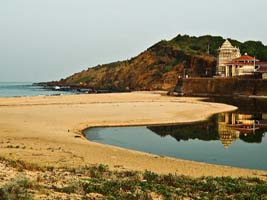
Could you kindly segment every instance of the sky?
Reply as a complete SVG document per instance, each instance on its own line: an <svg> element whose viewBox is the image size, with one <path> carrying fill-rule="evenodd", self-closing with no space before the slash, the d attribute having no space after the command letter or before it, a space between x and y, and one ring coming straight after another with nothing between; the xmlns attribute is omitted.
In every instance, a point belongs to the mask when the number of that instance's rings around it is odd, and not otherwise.
<svg viewBox="0 0 267 200"><path fill-rule="evenodd" d="M33 82L57 80L93 66L131 58L137 55L159 41L165 39L169 40L179 34L185 34L197 36L204 35L217 35L242 41L251 40L261 41L267 45L267 27L266 23L267 15L267 0L261 0L246 1L242 0L142 0L0 0L0 82L15 81L28 81Z"/></svg>

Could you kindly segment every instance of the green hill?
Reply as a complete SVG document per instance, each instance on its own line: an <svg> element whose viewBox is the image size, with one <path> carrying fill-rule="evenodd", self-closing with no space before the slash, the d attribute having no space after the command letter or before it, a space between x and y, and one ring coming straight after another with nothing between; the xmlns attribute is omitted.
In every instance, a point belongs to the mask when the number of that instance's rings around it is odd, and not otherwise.
<svg viewBox="0 0 267 200"><path fill-rule="evenodd" d="M224 41L222 37L209 35L198 37L191 37L187 35L178 35L178 36L169 41L162 41L154 45L139 55L129 60L115 62L109 64L99 65L95 67L89 68L57 82L51 84L77 86L82 86L90 88L118 91L139 90L168 90L174 88L177 83L178 78L187 75L190 77L210 77L215 74L216 66L216 61L217 51ZM234 46L239 46L242 53L248 52L247 53L254 56L263 61L267 61L267 47L260 42L253 41L249 41L242 43L236 40L229 39Z"/></svg>

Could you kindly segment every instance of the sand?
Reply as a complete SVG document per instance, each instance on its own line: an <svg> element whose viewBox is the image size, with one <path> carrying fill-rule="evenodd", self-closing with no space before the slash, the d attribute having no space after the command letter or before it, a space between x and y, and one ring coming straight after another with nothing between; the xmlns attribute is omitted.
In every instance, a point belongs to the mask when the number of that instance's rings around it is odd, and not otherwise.
<svg viewBox="0 0 267 200"><path fill-rule="evenodd" d="M28 162L42 165L65 166L69 166L73 167L92 164L107 164L113 169L142 170L150 170L159 173L173 173L186 175L194 177L207 176L233 176L231 177L249 176L266 177L267 171L242 169L208 164L163 157L106 145L91 142L84 138L81 133L85 128L101 126L114 126L145 125L177 123L186 123L203 120L216 113L230 111L236 109L235 107L223 104L203 102L196 98L182 98L163 96L159 94L154 94L146 92L137 92L133 93L111 94L70 95L66 96L36 97L4 98L0 98L0 156L13 159L19 159Z"/></svg>

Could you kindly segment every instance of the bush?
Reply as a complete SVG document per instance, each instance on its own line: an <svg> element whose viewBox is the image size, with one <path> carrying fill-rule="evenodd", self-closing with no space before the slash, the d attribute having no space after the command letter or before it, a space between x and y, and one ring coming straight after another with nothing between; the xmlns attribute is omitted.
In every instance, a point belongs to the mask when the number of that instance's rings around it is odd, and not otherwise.
<svg viewBox="0 0 267 200"><path fill-rule="evenodd" d="M29 200L33 199L33 197L31 193L28 191L33 187L33 183L30 180L23 176L19 176L15 178L1 188L0 189L0 199L3 200Z"/></svg>

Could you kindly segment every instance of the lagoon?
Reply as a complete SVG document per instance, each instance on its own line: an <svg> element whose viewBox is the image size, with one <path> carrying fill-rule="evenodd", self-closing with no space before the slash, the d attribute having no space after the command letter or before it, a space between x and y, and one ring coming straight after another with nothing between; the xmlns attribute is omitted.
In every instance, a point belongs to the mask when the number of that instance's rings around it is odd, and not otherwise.
<svg viewBox="0 0 267 200"><path fill-rule="evenodd" d="M183 125L150 126L132 127L108 127L92 128L85 131L85 135L89 140L100 143L155 154L161 156L166 156L175 158L215 164L254 169L267 170L267 162L266 158L267 152L267 114L265 106L267 106L266 100L259 100L247 99L231 99L233 105L239 106L239 110L235 112L224 113L215 115L206 121Z"/></svg>

